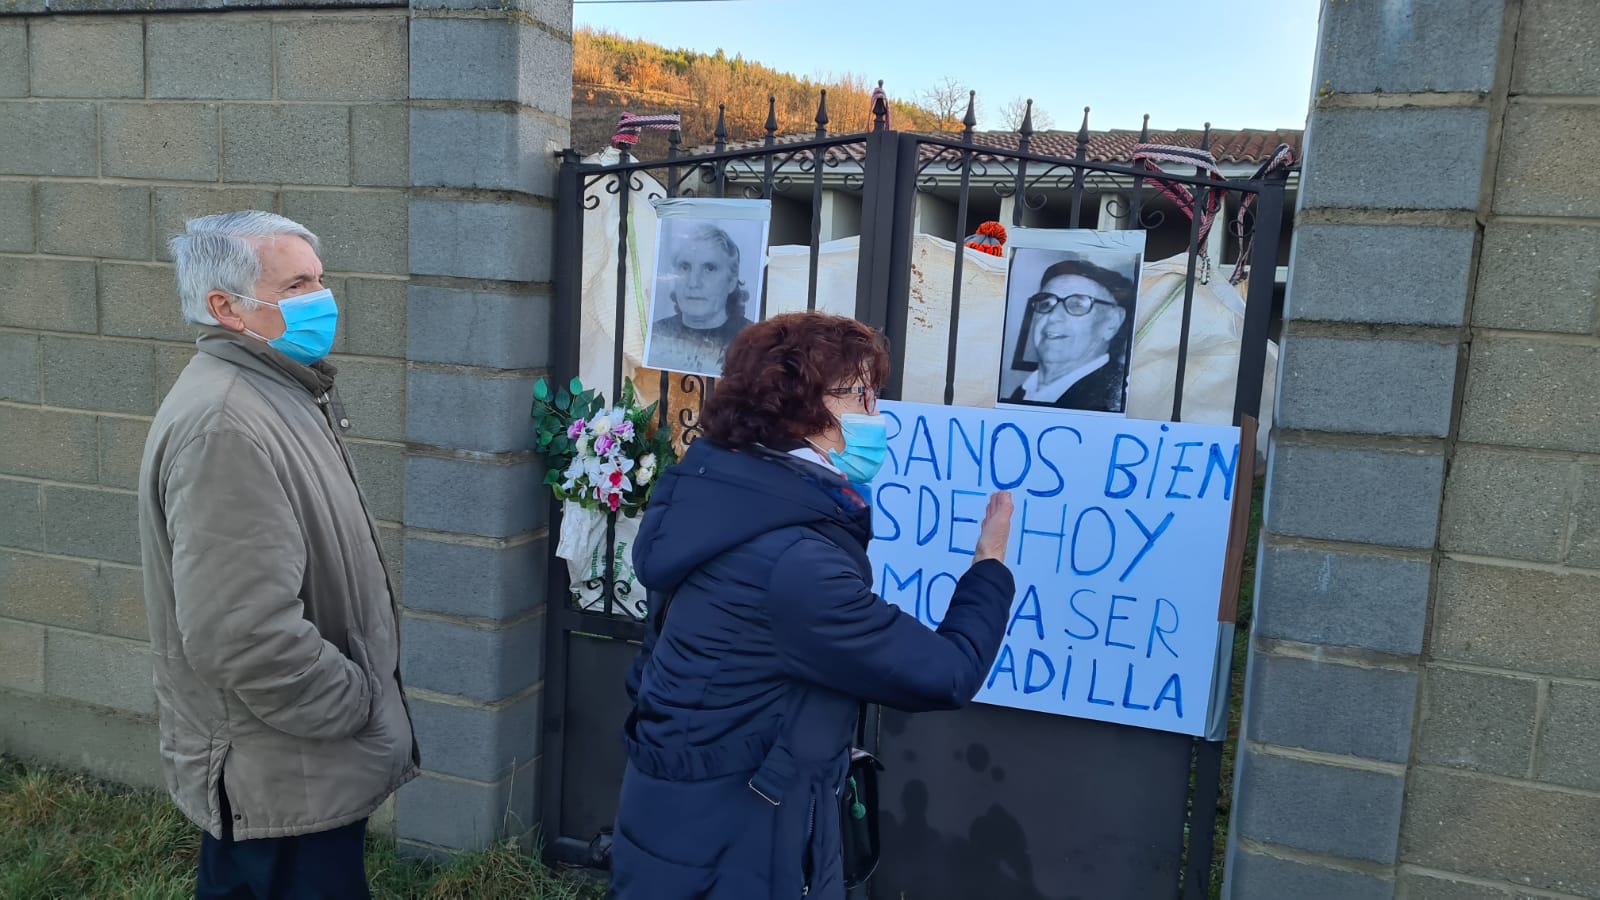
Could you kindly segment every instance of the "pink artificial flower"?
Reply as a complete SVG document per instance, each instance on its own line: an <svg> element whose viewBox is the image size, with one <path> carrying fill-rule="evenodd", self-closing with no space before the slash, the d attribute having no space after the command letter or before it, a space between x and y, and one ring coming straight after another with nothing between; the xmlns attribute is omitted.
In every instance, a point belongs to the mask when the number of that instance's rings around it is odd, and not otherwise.
<svg viewBox="0 0 1600 900"><path fill-rule="evenodd" d="M628 440L634 435L634 424L630 421L625 420L614 429L614 433L619 440Z"/></svg>
<svg viewBox="0 0 1600 900"><path fill-rule="evenodd" d="M596 453L603 456L610 453L617 443L611 435L602 435L595 440L594 448Z"/></svg>
<svg viewBox="0 0 1600 900"><path fill-rule="evenodd" d="M581 419L577 419L570 424L567 433L568 439L576 440L580 437L584 430L585 426L585 422Z"/></svg>
<svg viewBox="0 0 1600 900"><path fill-rule="evenodd" d="M609 476L609 481L612 488L615 489L619 488L623 480L623 473L613 471Z"/></svg>
<svg viewBox="0 0 1600 900"><path fill-rule="evenodd" d="M607 501L610 511L615 512L619 510L621 501L621 497L620 493L613 493L608 496Z"/></svg>

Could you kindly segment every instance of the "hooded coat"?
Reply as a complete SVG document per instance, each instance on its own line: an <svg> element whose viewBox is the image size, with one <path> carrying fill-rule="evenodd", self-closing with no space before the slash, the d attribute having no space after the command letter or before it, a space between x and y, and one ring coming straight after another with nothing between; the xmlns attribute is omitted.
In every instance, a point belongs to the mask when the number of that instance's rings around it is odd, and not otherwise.
<svg viewBox="0 0 1600 900"><path fill-rule="evenodd" d="M742 900L844 897L839 805L859 703L871 702L909 711L958 708L971 700L996 657L1014 593L1012 575L1001 561L976 562L960 580L937 632L874 594L866 548L871 536L871 508L841 476L815 463L759 447L734 452L701 439L663 476L650 501L634 550L635 572L650 593L652 614L646 640L627 682L635 709L625 729L627 761L612 852L612 892L620 900ZM670 613L663 627L654 611L670 596Z"/></svg>

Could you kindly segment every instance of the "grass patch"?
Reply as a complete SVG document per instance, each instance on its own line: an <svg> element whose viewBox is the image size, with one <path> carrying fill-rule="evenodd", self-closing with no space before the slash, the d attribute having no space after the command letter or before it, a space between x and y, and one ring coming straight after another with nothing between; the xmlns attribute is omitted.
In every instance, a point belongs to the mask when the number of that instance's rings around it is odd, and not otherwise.
<svg viewBox="0 0 1600 900"><path fill-rule="evenodd" d="M200 834L163 794L103 783L81 776L27 766L0 756L0 897L25 897L34 900L75 900L86 897L137 900L187 900L194 896ZM399 857L392 838L369 835L365 864L374 897L401 900L500 900L590 900L603 894L593 882L553 872L509 842L435 866Z"/></svg>

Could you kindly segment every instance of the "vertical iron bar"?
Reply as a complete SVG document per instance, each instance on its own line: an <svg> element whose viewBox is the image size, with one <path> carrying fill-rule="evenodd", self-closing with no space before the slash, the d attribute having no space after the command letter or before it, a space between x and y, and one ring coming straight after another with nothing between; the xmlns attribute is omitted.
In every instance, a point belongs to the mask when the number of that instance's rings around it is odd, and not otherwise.
<svg viewBox="0 0 1600 900"><path fill-rule="evenodd" d="M966 220L968 213L971 170L974 156L973 133L976 124L975 105L975 91L969 91L969 103L964 119L962 162L954 240L955 250L948 330L946 372L943 399L945 405L951 405L953 400L960 318L960 299L964 269Z"/></svg>
<svg viewBox="0 0 1600 900"><path fill-rule="evenodd" d="M1267 341L1276 276L1287 171L1272 173L1262 184L1254 205L1255 219L1249 264L1246 307L1236 391L1234 423L1240 423L1240 415L1247 414L1263 419L1260 408Z"/></svg>
<svg viewBox="0 0 1600 900"><path fill-rule="evenodd" d="M769 110L765 125L764 154L764 173L762 187L762 197L771 202L773 194L775 170L775 140L778 127L775 110L775 95L769 95ZM759 306L758 321L765 321L768 311L768 292L770 284L770 278L763 278ZM768 239L770 246L771 238L769 226Z"/></svg>
<svg viewBox="0 0 1600 900"><path fill-rule="evenodd" d="M557 178L557 216L568 218L555 232L554 307L552 311L552 374L555 381L570 379L577 371L581 331L582 233L584 178L577 153L565 150ZM565 566L548 565L546 581L546 703L540 733L542 760L539 817L541 832L550 841L562 835L561 810L563 770L563 738L566 691L566 640L571 595ZM549 535L558 534L561 526L561 503L552 494L549 498ZM525 552L546 552L540 544L533 544Z"/></svg>
<svg viewBox="0 0 1600 900"><path fill-rule="evenodd" d="M1222 741L1208 741L1196 739L1194 743L1194 786L1191 798L1190 825L1187 834L1187 862L1183 878L1181 896L1186 900L1197 900L1208 896L1210 874L1214 853L1213 845L1217 822L1217 804L1221 788Z"/></svg>
<svg viewBox="0 0 1600 900"><path fill-rule="evenodd" d="M1143 176L1137 175L1133 177L1129 200L1128 227L1132 229L1140 228L1142 223L1142 191L1144 180ZM1139 139L1140 144L1149 143L1149 115L1145 113Z"/></svg>
<svg viewBox="0 0 1600 900"><path fill-rule="evenodd" d="M889 304L891 276L889 260L895 241L895 193L897 180L898 133L879 128L866 136L863 169L861 234L858 252L858 273L856 303L856 319L887 334L889 330Z"/></svg>
<svg viewBox="0 0 1600 900"><path fill-rule="evenodd" d="M679 158L682 136L680 127L676 127L669 133L668 144L668 181L666 187L666 196L673 199L677 194L679 182L677 162ZM657 413L657 427L661 429L670 429L669 407L670 387L670 374L663 370L659 376L659 389ZM649 309L646 313L647 322L655 310ZM658 219L658 231L661 226Z"/></svg>
<svg viewBox="0 0 1600 900"><path fill-rule="evenodd" d="M1071 193L1070 228L1080 228L1082 199L1085 180L1084 168L1082 164L1086 162L1089 139L1088 123L1090 108L1085 106L1083 118L1077 137L1077 143L1074 159L1079 164L1073 167L1073 179Z"/></svg>
<svg viewBox="0 0 1600 900"><path fill-rule="evenodd" d="M819 265L823 191L823 172L828 150L825 146L812 150L813 176L810 233L810 249L808 275L807 311L815 310ZM815 117L816 129L815 137L819 140L826 139L829 120L826 103L826 90L822 89L820 96L819 106Z"/></svg>
<svg viewBox="0 0 1600 900"><path fill-rule="evenodd" d="M1192 319L1194 286L1199 255L1202 251L1202 219L1210 205L1210 199L1215 188L1209 187L1197 187L1192 191L1191 226L1181 323L1180 338L1176 366L1172 421L1181 421L1182 403ZM1199 149L1209 152L1209 139L1210 123L1207 121ZM1196 166L1196 175L1201 178L1209 173Z"/></svg>
<svg viewBox="0 0 1600 900"><path fill-rule="evenodd" d="M1024 208L1026 204L1026 178L1027 160L1019 158L1016 162L1017 168L1014 182L1012 227L1021 227L1023 223ZM1030 97L1026 102L1024 117L1018 129L1018 149L1021 154L1028 154L1031 149L1031 138L1034 132L1031 110L1033 101Z"/></svg>
<svg viewBox="0 0 1600 900"><path fill-rule="evenodd" d="M627 318L627 269L631 182L633 175L631 171L618 172L618 205L619 217L617 250L618 256L612 380L610 403L615 404L619 398L622 387L622 378L625 330ZM601 581L605 599L604 612L608 615L614 614L614 590L616 513L607 514L605 566ZM625 146L620 152L619 161L623 166L629 163L629 152Z"/></svg>
<svg viewBox="0 0 1600 900"><path fill-rule="evenodd" d="M726 150L728 134L725 116L725 104L718 104L718 117L714 133L715 151L720 154ZM715 182L718 198L725 197L726 161L718 161L715 165Z"/></svg>
<svg viewBox="0 0 1600 900"><path fill-rule="evenodd" d="M907 328L909 316L909 283L913 225L917 200L916 175L921 145L915 134L902 134L890 131L884 133L894 138L895 168L892 215L883 232L889 239L887 250L888 288L885 300L886 313L885 332L890 342L891 365L888 382L884 388L883 397L893 400L902 399Z"/></svg>

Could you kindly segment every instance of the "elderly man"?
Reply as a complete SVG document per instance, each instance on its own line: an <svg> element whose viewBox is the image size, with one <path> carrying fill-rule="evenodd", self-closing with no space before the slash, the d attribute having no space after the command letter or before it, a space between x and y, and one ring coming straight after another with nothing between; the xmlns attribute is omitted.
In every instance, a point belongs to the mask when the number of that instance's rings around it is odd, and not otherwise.
<svg viewBox="0 0 1600 900"><path fill-rule="evenodd" d="M197 898L347 898L368 896L362 857L366 819L399 787L417 774L419 760L398 674L397 614L375 525L366 509L342 437L351 425L334 390L335 369L323 361L334 340L339 308L323 280L317 237L299 224L271 213L249 211L193 219L172 244L184 317L203 328L196 354L163 402L150 430L139 479L142 558L160 716L160 751L168 788L180 809L203 830Z"/></svg>
<svg viewBox="0 0 1600 900"><path fill-rule="evenodd" d="M1042 273L1039 291L1027 298L1027 316L1016 355L1020 360L1023 348L1031 347L1038 360L1037 369L1003 401L1079 410L1122 413L1125 405L1134 304L1137 291L1132 280L1117 272L1073 258L1053 264Z"/></svg>

